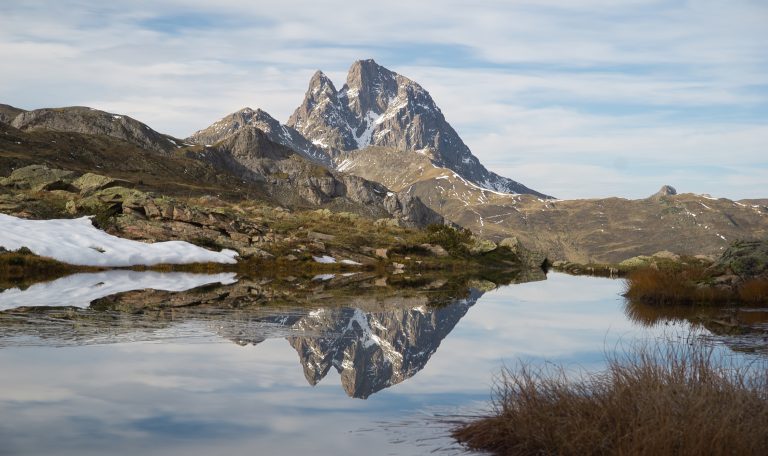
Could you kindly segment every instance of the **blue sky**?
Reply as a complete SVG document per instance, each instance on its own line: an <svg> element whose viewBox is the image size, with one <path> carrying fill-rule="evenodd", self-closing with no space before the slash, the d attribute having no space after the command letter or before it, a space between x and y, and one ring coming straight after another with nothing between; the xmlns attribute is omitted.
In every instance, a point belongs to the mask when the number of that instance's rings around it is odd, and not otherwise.
<svg viewBox="0 0 768 456"><path fill-rule="evenodd" d="M321 68L340 86L352 61L366 57L415 80L429 90L454 128L487 167L540 191L563 198L617 196L642 198L666 183L682 191L736 198L768 197L768 3L764 1L537 0L460 2L452 1L326 2L202 1L33 1L0 3L0 102L28 109L53 106L84 105L130 115L163 132L183 137L244 106L260 107L284 122L301 101L311 74Z"/></svg>

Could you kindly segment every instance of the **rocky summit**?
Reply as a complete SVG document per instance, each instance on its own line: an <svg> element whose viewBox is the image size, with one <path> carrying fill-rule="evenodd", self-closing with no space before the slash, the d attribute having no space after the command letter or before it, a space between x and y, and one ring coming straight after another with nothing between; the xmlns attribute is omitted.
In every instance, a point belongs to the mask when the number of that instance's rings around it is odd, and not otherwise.
<svg viewBox="0 0 768 456"><path fill-rule="evenodd" d="M428 91L412 80L389 70L370 59L355 62L349 70L345 84L338 90L324 73L317 71L311 80L303 102L290 117L288 124L330 155L335 156L336 152L362 149L369 146L378 146L407 151L417 151L429 157L435 165L453 170L463 178L483 188L500 192L532 194L540 197L544 195L508 178L500 176L486 169L474 155L447 121Z"/></svg>
<svg viewBox="0 0 768 456"><path fill-rule="evenodd" d="M187 143L201 145L212 145L233 136L242 129L251 126L265 133L271 141L289 148L312 161L327 167L333 166L329 156L321 149L310 142L293 128L283 125L263 110L258 109L246 108L226 116L205 129L196 132L185 140Z"/></svg>

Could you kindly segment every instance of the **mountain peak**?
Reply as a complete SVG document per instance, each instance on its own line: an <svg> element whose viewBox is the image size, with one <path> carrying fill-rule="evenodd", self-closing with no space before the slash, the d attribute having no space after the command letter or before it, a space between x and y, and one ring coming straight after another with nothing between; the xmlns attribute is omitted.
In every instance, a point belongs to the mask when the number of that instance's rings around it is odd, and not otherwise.
<svg viewBox="0 0 768 456"><path fill-rule="evenodd" d="M380 65L372 59L365 60L359 60L354 62L349 68L347 81L355 77L365 76L386 75L394 77L395 73Z"/></svg>
<svg viewBox="0 0 768 456"><path fill-rule="evenodd" d="M337 91L332 81L321 70L317 70L310 79L309 88L310 91L314 91L316 89L319 91L327 88L331 93L336 93Z"/></svg>
<svg viewBox="0 0 768 456"><path fill-rule="evenodd" d="M351 151L373 146L387 147L398 150L422 151L431 150L435 166L450 168L463 178L487 189L507 193L528 193L544 196L512 180L495 174L487 170L471 152L448 122L428 92L415 82L380 65L372 59L354 61L349 69L345 85L337 92L328 78L320 70L313 75L303 103L294 112L288 123L315 144L329 150Z"/></svg>
<svg viewBox="0 0 768 456"><path fill-rule="evenodd" d="M369 112L380 114L385 111L390 100L396 97L398 92L397 74L379 65L372 59L356 61L349 69L346 82L341 91L341 102L346 105L355 117L366 119ZM369 126L365 125L363 130Z"/></svg>
<svg viewBox="0 0 768 456"><path fill-rule="evenodd" d="M196 132L185 140L189 143L203 145L215 144L237 134L246 129L256 129L265 134L269 140L292 149L309 160L325 166L330 166L331 162L327 154L318 147L310 142L294 129L282 124L268 113L259 108L255 109L246 107L224 117L207 128Z"/></svg>
<svg viewBox="0 0 768 456"><path fill-rule="evenodd" d="M240 115L248 119L252 119L252 118L265 120L272 121L279 123L278 121L267 112L259 108L254 109L249 107L245 107L234 113L230 114L230 116L236 116Z"/></svg>
<svg viewBox="0 0 768 456"><path fill-rule="evenodd" d="M675 188L669 185L663 185L658 192L651 196L651 198L659 198L667 196L672 196L677 195L677 192Z"/></svg>

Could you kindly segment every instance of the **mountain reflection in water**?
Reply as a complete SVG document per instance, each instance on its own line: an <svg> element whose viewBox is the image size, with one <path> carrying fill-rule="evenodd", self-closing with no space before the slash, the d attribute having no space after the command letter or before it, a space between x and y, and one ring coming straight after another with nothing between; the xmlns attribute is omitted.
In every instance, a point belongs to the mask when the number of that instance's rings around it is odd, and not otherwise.
<svg viewBox="0 0 768 456"><path fill-rule="evenodd" d="M11 289L0 294L0 335L0 346L25 345L83 345L187 337L220 337L242 345L256 345L270 338L285 338L298 354L305 377L310 385L317 385L333 367L340 375L342 386L350 397L363 398L411 377L424 368L443 340L484 292L496 287L495 283L471 277L378 277L369 274L337 275L320 282L309 278L243 278L236 280L233 274L212 275L123 271L110 271L106 273L78 274L48 283L34 285L25 290ZM542 274L512 275L508 280L517 282L546 278Z"/></svg>

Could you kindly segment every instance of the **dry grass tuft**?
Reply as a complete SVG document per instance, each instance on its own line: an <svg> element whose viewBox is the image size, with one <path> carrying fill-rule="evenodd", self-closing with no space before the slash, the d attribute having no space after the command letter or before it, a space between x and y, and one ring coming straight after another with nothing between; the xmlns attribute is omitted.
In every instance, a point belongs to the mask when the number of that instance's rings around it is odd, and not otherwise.
<svg viewBox="0 0 768 456"><path fill-rule="evenodd" d="M752 304L759 304L768 302L768 278L763 277L761 278L756 278L745 281L738 289L739 298L745 303Z"/></svg>
<svg viewBox="0 0 768 456"><path fill-rule="evenodd" d="M707 282L708 274L703 268L694 268L679 270L658 270L650 268L634 270L627 277L626 287L624 296L630 299L652 304L665 305L674 305L700 303L723 303L732 300L735 296L731 290L706 285L698 286Z"/></svg>
<svg viewBox="0 0 768 456"><path fill-rule="evenodd" d="M17 251L0 251L0 290L13 287L25 288L35 283L53 280L74 273L100 270L98 268L69 265L50 258L37 256L26 248L22 248Z"/></svg>
<svg viewBox="0 0 768 456"><path fill-rule="evenodd" d="M766 367L753 365L746 368L738 368L713 355L713 349L681 344L662 348L636 348L623 355L611 355L605 372L583 374L575 380L569 379L563 368L537 369L524 365L514 370L504 369L495 390L495 415L462 425L453 434L456 439L473 449L508 455L761 455L768 454L768 390Z"/></svg>

